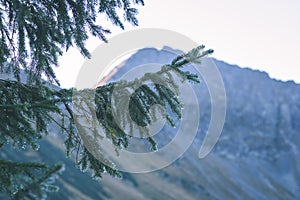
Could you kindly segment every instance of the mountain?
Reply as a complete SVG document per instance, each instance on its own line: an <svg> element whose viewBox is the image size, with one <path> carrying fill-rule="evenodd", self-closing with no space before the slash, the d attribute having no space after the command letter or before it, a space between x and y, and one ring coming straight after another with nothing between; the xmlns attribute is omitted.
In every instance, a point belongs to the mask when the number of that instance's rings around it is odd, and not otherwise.
<svg viewBox="0 0 300 200"><path fill-rule="evenodd" d="M200 117L199 128L195 139L192 144L182 157L169 166L157 171L141 174L124 173L122 181L105 175L100 182L91 179L88 174L84 174L74 167L74 163L65 157L62 138L53 135L42 141L41 149L37 152L27 151L21 151L17 154L8 147L0 153L1 158L32 161L36 160L51 163L62 162L66 164L66 170L58 180L58 184L61 188L59 192L49 195L49 199L194 199L300 199L300 193L300 92L300 86L291 81L287 82L278 81L270 78L267 73L246 68L242 68L211 58L203 59L203 65L213 62L217 67L221 74L226 92L227 108L225 122L221 137L211 153L203 159L198 159L198 153L209 124L211 116L211 102L208 89L203 78L201 83L192 86L199 101ZM112 74L111 81L117 80L129 71L144 64L153 63L167 64L182 52L165 47L160 50L149 48L141 49L134 54ZM160 148L166 145L174 136L176 129L166 126L161 133L154 136ZM138 147L130 145L129 149L134 151ZM149 144L143 144L145 149L149 148ZM187 66L188 69L193 71L192 66ZM192 113L189 120L194 119Z"/></svg>

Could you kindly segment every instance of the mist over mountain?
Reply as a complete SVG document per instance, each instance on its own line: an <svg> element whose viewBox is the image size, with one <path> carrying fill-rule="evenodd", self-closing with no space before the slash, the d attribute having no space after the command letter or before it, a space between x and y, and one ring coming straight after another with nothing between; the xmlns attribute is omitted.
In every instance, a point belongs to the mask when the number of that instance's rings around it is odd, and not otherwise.
<svg viewBox="0 0 300 200"><path fill-rule="evenodd" d="M123 181L106 176L100 182L94 181L74 167L72 162L65 158L62 146L63 141L58 137L51 137L44 141L40 151L32 153L25 152L26 160L38 159L47 162L66 162L66 171L58 181L61 188L59 194L50 194L50 199L146 199L296 199L300 199L300 85L290 81L286 82L271 79L267 73L231 65L213 58L205 58L202 63L205 65L212 61L218 68L223 79L226 92L227 112L224 126L221 137L211 153L203 159L198 159L198 153L209 124L211 116L211 102L208 89L203 78L200 84L194 84L193 88L197 96L201 116L197 135L193 143L183 156L170 166L154 172L142 174L134 174L124 173ZM112 76L111 81L118 80L126 73L136 67L149 63L168 64L182 52L165 47L161 50L146 48L138 51L128 59L122 67ZM160 148L168 143L176 133L176 129L166 126L162 132L154 136ZM18 159L7 147L6 151L1 152L1 158ZM190 64L186 69L197 72ZM137 147L131 145L129 149L133 150ZM192 113L189 120L194 119ZM142 143L148 148L148 144Z"/></svg>

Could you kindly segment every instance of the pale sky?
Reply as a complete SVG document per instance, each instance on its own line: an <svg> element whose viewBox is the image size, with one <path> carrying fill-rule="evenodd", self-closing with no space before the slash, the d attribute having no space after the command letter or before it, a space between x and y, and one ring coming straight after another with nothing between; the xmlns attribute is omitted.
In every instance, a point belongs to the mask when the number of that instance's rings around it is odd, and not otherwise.
<svg viewBox="0 0 300 200"><path fill-rule="evenodd" d="M145 7L139 7L139 27L133 27L129 24L126 24L126 31L141 28L162 28L178 32L186 36L200 44L204 44L208 48L214 49L213 57L231 64L236 64L242 67L248 67L268 72L271 77L282 80L293 80L300 84L300 0L201 0L187 0L183 1L173 0L145 0ZM63 87L70 87L74 85L78 72L82 65L84 60L77 49L70 49L60 60L60 67L55 70L60 81ZM87 43L88 50L92 51L102 42L92 37ZM108 39L125 31L112 27L110 27L113 34L107 35Z"/></svg>

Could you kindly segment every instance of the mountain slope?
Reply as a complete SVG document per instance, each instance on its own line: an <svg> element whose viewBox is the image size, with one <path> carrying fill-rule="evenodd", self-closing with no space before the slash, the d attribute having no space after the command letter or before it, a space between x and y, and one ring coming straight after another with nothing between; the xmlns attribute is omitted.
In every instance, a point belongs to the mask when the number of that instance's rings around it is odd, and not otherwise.
<svg viewBox="0 0 300 200"><path fill-rule="evenodd" d="M50 199L199 199L300 199L300 157L299 153L300 141L300 86L292 82L284 82L271 79L266 73L232 65L213 59L223 77L227 98L227 111L225 125L219 141L211 153L206 158L199 160L198 153L211 117L211 105L208 91L204 81L193 87L198 98L201 114L199 130L196 138L191 146L180 159L171 165L158 171L142 174L132 174L124 173L123 181L106 176L99 182L93 180L75 168L73 162L65 158L61 138L52 136L42 144L40 151L31 153L25 152L25 157L20 156L22 152L17 155L9 149L1 152L1 157L12 159L39 160L51 163L62 162L66 163L66 171L58 181L61 188L59 193L49 195ZM166 47L161 50L147 48L139 51L129 58L125 63L114 75L111 80L118 80L122 75L130 70L143 64L154 63L168 64L179 52ZM155 136L160 148L167 143L174 137L174 128L164 127L164 134L160 133ZM135 142L128 148L133 151L138 148ZM150 148L147 143L145 149ZM191 65L186 68L191 69ZM194 120L192 115L190 120Z"/></svg>

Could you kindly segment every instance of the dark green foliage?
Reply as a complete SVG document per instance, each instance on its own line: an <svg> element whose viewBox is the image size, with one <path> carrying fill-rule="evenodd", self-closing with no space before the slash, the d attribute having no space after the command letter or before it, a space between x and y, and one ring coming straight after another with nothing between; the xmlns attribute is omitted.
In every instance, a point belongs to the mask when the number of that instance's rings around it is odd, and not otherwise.
<svg viewBox="0 0 300 200"><path fill-rule="evenodd" d="M130 138L134 130L138 130L141 137L146 138L152 146L152 150L156 150L157 143L150 137L147 126L156 120L157 116L162 115L167 119L171 126L175 126L175 120L181 119L181 110L183 106L178 97L180 92L178 85L182 81L199 82L198 76L190 73L182 69L183 65L190 63L199 63L199 59L211 53L212 50L203 51L204 45L196 48L172 62L173 64L162 66L161 70L155 73L147 73L142 77L131 82L123 81L115 82L99 87L94 90L75 91L73 94L73 101L78 109L76 113L78 118L83 119L84 123L76 123L78 132L91 136L95 144L100 143L104 136L110 139L115 148L116 154L124 148L128 147ZM93 165L89 160L90 155L87 155L86 149L79 151L81 145L71 145L77 143L71 139L74 137L69 137L67 141L69 141L68 149L74 149L81 154L81 159L79 163L84 170L89 165ZM103 162L107 162L110 167L114 165L104 157L105 153L100 147L92 148L100 154L100 158ZM100 133L95 121L90 114L94 112L101 128ZM113 99L117 100L122 99L130 99L129 104L127 105L127 101L113 101ZM150 108L154 105L161 105L155 109L153 114ZM124 111L128 105L129 115ZM92 97L95 102L90 102ZM141 85L137 89L134 87ZM113 109L115 108L125 108L123 109ZM90 126L88 129L84 126ZM96 171L95 174L101 174ZM131 95L130 91L134 91ZM94 170L98 168L93 167Z"/></svg>
<svg viewBox="0 0 300 200"><path fill-rule="evenodd" d="M50 87L40 77L45 76L48 81L54 82L59 85L52 68L58 65L58 57L71 46L77 46L85 58L91 56L84 45L90 34L106 41L105 35L111 32L98 24L99 18L105 16L114 24L124 29L124 21L137 25L136 15L138 11L131 5L144 4L142 0L103 1L97 0L56 0L52 1L36 0L0 0L0 71L14 75L16 81L9 79L0 81L0 147L7 143L24 148L28 145L37 150L39 146L38 141L47 132L49 124L56 124L61 128L62 132L67 134L67 139L65 143L67 148L67 155L71 154L71 149L78 149L81 144L74 122L70 105L72 90L62 90L58 91ZM0 182L1 188L8 188L14 184L18 190L21 183L21 179L26 177L27 164L20 163L15 165L16 176L10 182L6 182L1 177ZM40 198L41 191L37 189L37 185L29 184L25 191L33 195L27 198ZM15 193L10 190L0 190L18 198L23 191ZM26 74L26 83L20 82L20 73L22 69ZM7 165L1 165L2 173L12 174ZM41 190L46 191L43 185L50 176L39 182ZM122 10L124 14L124 20L118 15ZM52 169L45 165L39 169ZM30 167L39 170L37 164ZM57 172L51 171L52 175Z"/></svg>
<svg viewBox="0 0 300 200"><path fill-rule="evenodd" d="M100 161L93 156L85 147L84 150L82 152L82 157L78 163L79 166L82 171L90 170L93 172L92 177L98 179L96 178L101 178L103 173L107 173L111 175L111 176L118 177L120 178L121 176L120 172L119 172L115 169L111 167L110 168L110 164L105 164L105 162L104 161ZM109 162L107 159L106 162Z"/></svg>
<svg viewBox="0 0 300 200"><path fill-rule="evenodd" d="M0 120L2 122L6 122L0 124L0 147L8 141L12 142L12 144L19 147L23 147L25 145L30 145L34 149L38 149L38 144L36 140L41 138L43 133L47 133L47 124L52 120L52 113L59 113L60 109L55 104L63 101L63 98L57 96L56 91L48 87L45 83L38 86L24 84L16 81L2 80L0 78L0 113L1 111Z"/></svg>
<svg viewBox="0 0 300 200"><path fill-rule="evenodd" d="M112 101L112 94L114 89L115 83L111 83L113 84L108 84L104 86L96 88L95 102L97 119L104 129L105 131L106 137L111 138L112 142L116 147L123 148L128 146L128 137L115 122L111 106L112 104L111 99Z"/></svg>
<svg viewBox="0 0 300 200"><path fill-rule="evenodd" d="M171 64L163 66L159 72L146 74L141 78L132 82L121 81L96 88L96 90L88 89L81 91L69 89L59 89L48 82L59 84L52 69L58 65L58 57L71 46L77 46L83 56L90 57L89 51L84 47L90 33L106 42L105 36L109 31L96 23L99 17L105 15L114 25L124 28L123 21L127 21L133 25L137 25L136 15L137 11L132 5L143 4L143 0L55 0L51 1L37 0L0 0L0 71L13 74L15 78L0 79L0 148L5 144L13 145L16 149L30 147L37 151L39 147L39 141L48 131L50 126L59 126L61 134L65 136L66 156L75 155L77 164L82 171L91 170L93 178L100 178L104 172L116 177L121 176L111 161L105 158L105 152L100 151L100 159L95 157L85 146L82 136L87 128L76 122L78 117L85 117L86 122L92 125L93 138L100 140L102 136L110 139L117 153L128 146L130 141L130 135L120 128L115 118L113 106L121 107L125 105L112 105L112 99L121 95L131 95L129 91L133 89L136 84L141 85L130 98L129 110L130 116L119 114L120 120L131 131L138 130L142 136L146 138L152 146L152 150L156 150L156 142L148 135L147 126L154 121L158 113L168 110L164 115L171 125L174 126L174 119L181 119L181 111L182 105L178 98L179 92L177 80L199 82L197 75L193 74L182 69L185 64L192 63L198 63L200 58L211 53L211 50L204 51L204 45L194 49L186 54L177 57ZM62 169L61 165L52 166L41 163L21 163L0 159L0 192L16 199L40 199L46 197L46 192L57 190L52 184L56 174ZM95 118L80 115L93 110L97 111ZM95 98L93 102L81 98L92 94ZM26 74L26 80L22 82L20 75L21 70ZM118 14L120 10L124 12L124 20L120 19ZM150 108L154 105L161 105L152 113ZM105 135L99 134L96 121ZM147 128L141 130L136 124ZM75 103L78 110L74 112ZM41 76L47 77L45 81Z"/></svg>
<svg viewBox="0 0 300 200"><path fill-rule="evenodd" d="M58 65L58 57L63 54L63 49L67 50L71 46L76 45L84 56L89 57L90 55L85 46L85 41L89 38L89 33L99 38L104 41L106 41L105 35L111 32L97 23L100 17L106 17L114 24L124 29L123 21L127 21L135 26L138 23L136 17L137 9L133 8L131 4L144 4L143 0L61 0L45 1L43 0L0 0L0 66L3 66L5 62L9 62L9 67L18 78L20 69L27 70L30 76L30 81L39 81L36 78L43 74L50 80L58 83L55 77L52 67ZM124 15L124 20L120 19L117 11L123 11Z"/></svg>
<svg viewBox="0 0 300 200"><path fill-rule="evenodd" d="M53 185L54 179L53 175L63 170L63 165L58 165L50 166L40 163L22 163L12 162L0 159L0 178L1 182L0 187L0 192L3 193L3 192L12 195L13 199L46 199L46 192L53 192L58 191L58 187Z"/></svg>
<svg viewBox="0 0 300 200"><path fill-rule="evenodd" d="M129 105L130 119L121 113L119 113L122 122L133 129L137 128L142 136L146 138L152 146L152 150L156 150L156 143L148 134L147 129L142 130L134 124L145 126L151 123L155 118L155 114L151 113L150 107L155 104L161 105L157 111L158 113L169 110L164 117L174 126L174 117L180 120L182 104L178 98L179 93L178 84L175 80L198 82L198 77L188 72L181 70L183 65L189 63L198 62L198 59L212 52L211 51L199 51L193 58L189 53L183 56L172 64L163 66L160 71L153 73L148 73L132 82L123 81L112 83L96 88L96 90L88 89L80 91L69 89L63 89L59 90L54 88L42 81L37 85L32 85L10 80L1 80L1 99L0 109L3 114L0 117L2 123L0 128L1 144L10 143L18 147L25 147L28 145L34 149L38 149L38 141L47 130L49 124L54 124L61 128L61 133L66 135L65 146L66 144L66 153L69 157L73 152L76 156L76 162L82 171L91 170L94 178L100 178L104 172L116 177L120 177L120 173L116 169L113 163L105 158L105 152L100 152L102 157L96 159L92 153L87 150L80 136L85 133L84 127L77 123L72 108L72 103L76 103L78 107L83 109L76 112L77 115L95 109L96 113L96 119L104 132L106 137L110 139L117 153L123 148L126 148L129 144L130 136L124 130L120 128L113 114L112 95L116 95L115 98L121 98L117 95L124 95L124 91L128 91L134 88L136 84L142 85L131 95ZM22 179L21 174L25 174L24 169L20 169L20 176L16 176L13 180L18 188ZM94 139L102 139L101 134L97 132L97 127L92 126L94 129ZM92 94L96 95L93 102L80 98L89 96ZM24 163L16 165L16 169L20 166L29 164ZM2 186L6 184L11 182L1 182ZM35 195L36 189L31 190ZM52 167L44 165L47 169ZM94 123L92 120L88 123ZM124 105L116 105L116 107ZM79 91L80 96L77 95ZM12 192L11 195L15 196Z"/></svg>

